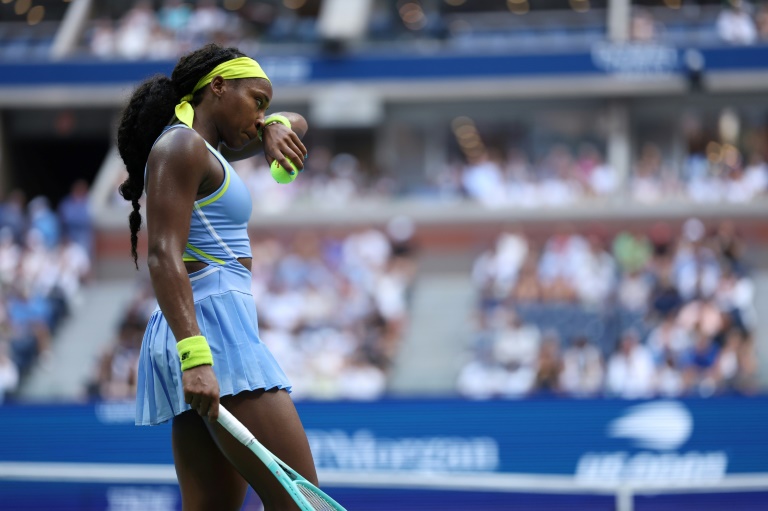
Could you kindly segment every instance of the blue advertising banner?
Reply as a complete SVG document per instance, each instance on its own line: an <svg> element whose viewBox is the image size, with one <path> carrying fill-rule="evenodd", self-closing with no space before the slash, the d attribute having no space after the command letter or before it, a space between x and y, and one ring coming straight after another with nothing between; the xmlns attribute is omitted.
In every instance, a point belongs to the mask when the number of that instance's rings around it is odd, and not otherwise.
<svg viewBox="0 0 768 511"><path fill-rule="evenodd" d="M474 402L462 401L388 400L371 403L345 402L301 403L297 405L310 440L317 465L322 469L351 471L484 472L572 475L588 478L621 479L716 478L726 474L768 473L768 438L764 433L768 418L768 397L636 402L613 400L539 400ZM132 404L107 403L90 406L0 406L0 461L119 463L171 463L170 427L134 427Z"/></svg>
<svg viewBox="0 0 768 511"><path fill-rule="evenodd" d="M491 79L544 77L597 76L613 75L649 77L688 73L686 63L690 56L690 50L662 44L616 44L605 42L594 45L589 51L508 54L454 53L428 55L380 54L347 54L336 56L307 56L261 57L260 63L273 82L280 84L324 83L330 81L412 80L486 78ZM134 84L156 73L170 74L176 61L105 62L93 60L56 62L0 62L0 87L65 85L82 86L98 86ZM768 44L748 47L718 47L693 49L705 71L723 72L768 70Z"/></svg>
<svg viewBox="0 0 768 511"><path fill-rule="evenodd" d="M349 402L305 402L297 403L320 474L386 474L422 476L492 477L520 475L536 478L567 478L584 485L661 484L710 484L714 486L734 476L764 476L768 474L768 437L764 434L768 418L768 397L734 398L648 401L588 400L459 401L455 400L387 400L369 403ZM93 505L71 509L155 509L144 505L120 507L113 502L166 502L157 509L178 509L178 495L173 483L170 426L135 427L132 404L109 403L77 406L30 406L8 405L0 408L0 501L8 503L14 498L57 499L56 495L86 496ZM443 509L467 509L458 505L463 497L427 488L401 488L395 493L411 495L410 502L440 498L447 500ZM381 487L365 489L347 486L335 494L367 502L374 494L379 505L395 494ZM614 498L609 495L580 495L577 490L563 505L582 499L590 509L613 509ZM488 501L482 509L514 509L508 495L491 491L471 493ZM536 507L536 491L526 497L520 493L514 502L529 504L518 509L557 509L557 495L549 495L546 507ZM645 497L637 502L651 510L661 500ZM407 507L376 507L372 504L349 509L412 509ZM68 472L56 476L55 467L67 467ZM158 467L157 478L151 477L152 467ZM125 474L126 480L122 481L113 474ZM78 482L77 490L67 483ZM58 499L60 505L72 500Z"/></svg>

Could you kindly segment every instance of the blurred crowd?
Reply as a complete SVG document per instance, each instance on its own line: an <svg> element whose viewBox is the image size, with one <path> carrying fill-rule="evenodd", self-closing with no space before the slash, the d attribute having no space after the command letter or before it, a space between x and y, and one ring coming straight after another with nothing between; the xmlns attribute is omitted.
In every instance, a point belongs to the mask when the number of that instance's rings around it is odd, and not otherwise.
<svg viewBox="0 0 768 511"><path fill-rule="evenodd" d="M51 362L50 346L52 335L63 318L79 304L81 286L89 279L93 239L88 201L88 185L83 181L77 181L55 211L46 197L38 196L27 202L23 192L13 191L0 204L0 399L15 390L19 381L37 359L45 365Z"/></svg>
<svg viewBox="0 0 768 511"><path fill-rule="evenodd" d="M262 43L321 43L318 24L318 5L299 0L246 2L235 0L139 0L119 15L97 15L85 34L85 42L91 54L103 58L148 59L171 59L211 41L256 50ZM367 42L409 43L443 43L458 49L493 49L555 48L580 46L586 48L605 39L607 31L606 9L590 9L589 4L533 5L526 1L482 5L453 7L450 2L436 4L413 0L409 2L382 2L373 6L368 16ZM727 0L721 8L711 2L688 1L653 7L641 4L634 4L630 18L629 39L641 43L664 41L683 44L700 43L710 44L716 38L726 44L749 45L768 39L768 4L754 5L743 0Z"/></svg>
<svg viewBox="0 0 768 511"><path fill-rule="evenodd" d="M260 155L249 159L233 162L233 166L249 189L254 202L254 207L264 211L279 211L297 203L310 203L319 208L342 208L350 202L380 198L391 199L398 194L394 180L387 177L377 175L354 155L345 152L334 154L323 146L310 147L311 158L306 159L304 172L289 186L276 186L264 157Z"/></svg>
<svg viewBox="0 0 768 511"><path fill-rule="evenodd" d="M658 145L651 143L644 144L635 163L630 180L630 193L633 199L645 203L654 202L664 199L686 199L701 203L744 203L765 196L768 191L768 166L762 154L754 150L747 160L735 145L710 142L703 150L690 152L679 171L666 162Z"/></svg>
<svg viewBox="0 0 768 511"><path fill-rule="evenodd" d="M310 37L315 31L315 21L299 17L296 11L274 2L218 2L214 0L200 0L187 2L180 0L165 0L158 2L147 0L137 0L132 7L116 20L109 17L97 18L86 32L85 37L90 53L101 58L146 59L171 59L193 50L209 42L215 42L223 46L239 46L244 51L250 48L250 43L267 38L272 42L299 40ZM225 9L221 6L234 7Z"/></svg>
<svg viewBox="0 0 768 511"><path fill-rule="evenodd" d="M722 222L709 232L701 220L689 219L678 233L665 223L656 224L649 232L625 231L610 239L595 233L577 233L565 227L540 245L520 232L505 234L474 263L473 280L478 294L477 325L468 360L458 375L458 391L467 398L519 397L542 394L579 397L602 396L632 398L750 394L757 391L757 370L753 335L755 323L754 286L744 254L744 242L732 222Z"/></svg>
<svg viewBox="0 0 768 511"><path fill-rule="evenodd" d="M456 160L434 179L434 186L439 197L465 197L490 207L508 205L521 207L562 206L580 201L587 197L607 197L617 195L620 190L620 177L614 169L604 161L602 153L593 144L582 144L576 154L565 144L553 145L538 161L532 161L525 151L518 149L510 150L505 157L498 152L490 151L465 163Z"/></svg>
<svg viewBox="0 0 768 511"><path fill-rule="evenodd" d="M693 152L678 167L665 159L658 145L650 143L643 144L626 180L606 161L601 150L594 144L582 143L574 151L567 144L554 144L536 161L521 149L509 150L505 156L493 149L469 163L457 158L442 166L439 172L427 178L425 184L408 186L349 153L333 153L323 146L310 147L311 154L300 177L289 186L276 186L262 155L234 162L233 166L251 192L256 210L269 213L281 212L297 204L309 204L320 209L339 209L353 203L409 198L447 202L469 200L487 207L516 207L520 208L561 207L584 203L589 200L623 201L627 199L646 204L672 200L682 200L699 203L745 203L767 197L768 193L768 166L760 153L754 151L746 161L734 145L713 143L707 144L707 151ZM129 208L129 204L115 192L112 202L116 207ZM116 177L116 189L123 176Z"/></svg>
<svg viewBox="0 0 768 511"><path fill-rule="evenodd" d="M641 147L626 185L613 167L606 163L600 150L593 144L583 144L574 152L565 144L554 145L537 161L532 161L524 151L517 149L508 152L504 159L497 153L490 153L469 163L454 162L434 179L429 193L444 198L468 198L490 207L509 205L520 207L565 206L591 198L629 198L642 203L651 203L671 199L682 199L704 203L744 203L765 196L768 191L768 165L760 153L754 152L746 162L734 145L713 143L707 146L707 152L693 152L686 159L681 169L666 162L658 145L648 142Z"/></svg>
<svg viewBox="0 0 768 511"><path fill-rule="evenodd" d="M727 0L723 9L719 15L716 22L717 33L720 39L726 43L734 45L749 45L768 41L768 3L762 3L758 7L744 0Z"/></svg>
<svg viewBox="0 0 768 511"><path fill-rule="evenodd" d="M260 335L292 382L294 398L367 400L380 397L385 392L388 371L396 354L408 319L409 297L416 270L412 240L413 226L407 218L394 218L384 230L364 229L344 237L323 236L307 231L298 233L290 239L256 238L252 244L252 289L259 320ZM115 340L100 358L89 391L93 398L116 400L132 398L135 393L136 367L144 329L156 303L150 284L146 283L140 289L119 327Z"/></svg>
<svg viewBox="0 0 768 511"><path fill-rule="evenodd" d="M696 43L710 45L718 41L730 45L745 45L758 44L768 40L768 2L751 3L745 0L723 0L719 7L716 2L697 2L693 1L679 2L677 9L651 8L640 5L633 6L630 23L630 40L640 43L664 41L676 43Z"/></svg>

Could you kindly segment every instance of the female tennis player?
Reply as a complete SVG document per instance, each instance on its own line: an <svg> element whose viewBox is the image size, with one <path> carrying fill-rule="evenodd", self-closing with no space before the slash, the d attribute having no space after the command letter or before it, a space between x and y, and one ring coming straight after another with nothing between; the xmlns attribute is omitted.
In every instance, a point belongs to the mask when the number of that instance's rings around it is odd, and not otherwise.
<svg viewBox="0 0 768 511"><path fill-rule="evenodd" d="M216 422L220 401L271 451L315 485L317 476L305 432L289 395L290 383L259 337L254 303L250 290L251 249L246 226L251 213L251 197L227 160L246 158L263 149L268 162L276 159L287 169L289 160L300 170L307 151L300 140L308 128L304 118L291 112L264 117L272 96L272 85L258 63L235 49L209 45L181 58L170 76L154 76L137 88L123 112L118 131L118 148L130 176L120 187L121 195L134 206L129 218L133 259L138 268L136 248L141 221L139 198L147 192L148 266L159 305L149 321L142 344L138 374L136 424L153 425L173 420L172 445L184 510L240 510L249 484L256 490L268 511L299 509L264 465Z"/></svg>

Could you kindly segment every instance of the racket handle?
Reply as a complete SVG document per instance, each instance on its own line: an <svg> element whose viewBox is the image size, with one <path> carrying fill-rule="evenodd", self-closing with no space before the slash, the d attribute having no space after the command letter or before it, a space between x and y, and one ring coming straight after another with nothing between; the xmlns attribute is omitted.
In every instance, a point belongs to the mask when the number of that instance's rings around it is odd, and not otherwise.
<svg viewBox="0 0 768 511"><path fill-rule="evenodd" d="M246 427L225 408L219 404L219 413L218 422L234 436L239 441L244 445L248 445L255 438Z"/></svg>

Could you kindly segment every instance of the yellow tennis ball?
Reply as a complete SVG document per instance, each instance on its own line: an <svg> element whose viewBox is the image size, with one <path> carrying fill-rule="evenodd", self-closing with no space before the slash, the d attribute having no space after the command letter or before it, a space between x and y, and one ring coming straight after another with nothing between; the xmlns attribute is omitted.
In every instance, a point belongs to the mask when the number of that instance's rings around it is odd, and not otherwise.
<svg viewBox="0 0 768 511"><path fill-rule="evenodd" d="M293 175L285 169L276 159L272 163L270 168L272 177L274 178L277 183L283 184L287 184L293 182L297 177L299 172L297 167L293 163L288 160L294 171Z"/></svg>

